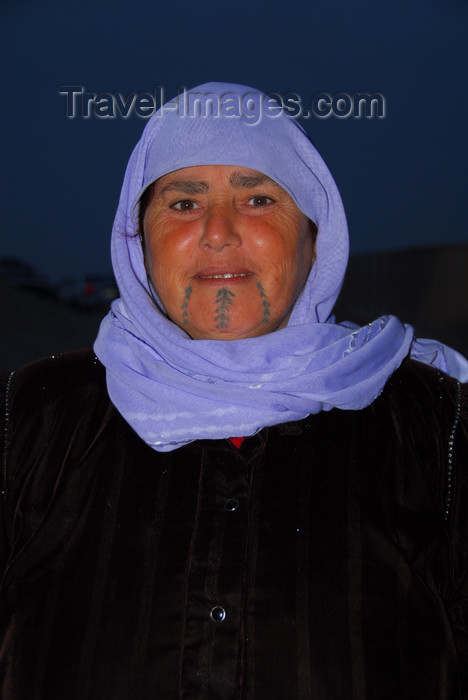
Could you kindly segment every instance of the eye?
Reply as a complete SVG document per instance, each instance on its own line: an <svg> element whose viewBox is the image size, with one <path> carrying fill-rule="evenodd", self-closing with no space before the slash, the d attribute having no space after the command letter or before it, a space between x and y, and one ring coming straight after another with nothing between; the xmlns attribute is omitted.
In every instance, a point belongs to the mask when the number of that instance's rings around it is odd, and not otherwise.
<svg viewBox="0 0 468 700"><path fill-rule="evenodd" d="M184 199L177 202L171 205L171 208L181 212L188 212L198 208L198 205L192 200L188 199Z"/></svg>
<svg viewBox="0 0 468 700"><path fill-rule="evenodd" d="M251 206L256 207L261 207L266 206L272 203L275 203L273 199L265 195L255 195L248 200L248 204Z"/></svg>

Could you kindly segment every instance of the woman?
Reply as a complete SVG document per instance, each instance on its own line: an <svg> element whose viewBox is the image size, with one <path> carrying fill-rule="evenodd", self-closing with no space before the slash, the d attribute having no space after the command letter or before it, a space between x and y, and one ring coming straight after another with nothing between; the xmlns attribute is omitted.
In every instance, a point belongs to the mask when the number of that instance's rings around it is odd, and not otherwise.
<svg viewBox="0 0 468 700"><path fill-rule="evenodd" d="M191 117L173 109L151 119L129 162L113 232L113 264L121 295L102 324L93 355L86 351L39 361L8 377L5 415L2 616L2 698L228 698L453 700L467 697L468 637L466 419L466 390L446 373L466 377L464 358L436 342L414 340L411 328L388 316L361 328L334 323L331 312L343 279L348 250L346 223L339 194L326 166L299 127L278 110L253 123L225 106L249 92L259 102L268 98L243 86L213 83L194 90L219 97L224 106L219 115Z"/></svg>

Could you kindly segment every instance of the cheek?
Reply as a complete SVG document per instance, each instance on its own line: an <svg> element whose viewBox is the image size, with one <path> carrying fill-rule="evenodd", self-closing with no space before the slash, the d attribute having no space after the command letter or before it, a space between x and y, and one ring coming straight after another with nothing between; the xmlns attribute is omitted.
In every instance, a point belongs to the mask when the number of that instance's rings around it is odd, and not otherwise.
<svg viewBox="0 0 468 700"><path fill-rule="evenodd" d="M313 262L315 250L315 238L312 230L310 221L304 217L301 221L298 227L298 232L296 248L296 256L298 263L297 269L301 274L301 276L307 276Z"/></svg>
<svg viewBox="0 0 468 700"><path fill-rule="evenodd" d="M160 266L161 261L167 261L167 267L171 267L172 265L180 260L182 255L186 258L190 255L189 250L193 243L194 237L192 229L186 225L177 225L169 218L162 213L153 216L149 213L144 220L145 262L147 266L154 270Z"/></svg>
<svg viewBox="0 0 468 700"><path fill-rule="evenodd" d="M181 276L176 268L170 265L170 261L165 261L164 265L156 263L151 267L150 275L152 282L156 291L167 309L172 308L174 304L178 305L180 297L184 294L184 284Z"/></svg>
<svg viewBox="0 0 468 700"><path fill-rule="evenodd" d="M314 246L312 234L307 226L306 230L303 229L299 232L293 232L287 239L280 239L274 247L274 259L277 263L271 271L272 280L286 289L291 290L301 289L305 283L311 268L314 250ZM265 259L268 260L268 251L265 249ZM270 254L273 252L270 247Z"/></svg>
<svg viewBox="0 0 468 700"><path fill-rule="evenodd" d="M312 264L314 247L312 234L308 229L306 235L296 238L293 244L283 247L283 256L270 276L267 289L268 295L267 299L270 303L271 318L279 314L284 319L279 327L284 327L291 311L302 291L308 278Z"/></svg>
<svg viewBox="0 0 468 700"><path fill-rule="evenodd" d="M177 241L176 236L171 236L158 237L154 236L145 238L145 266L156 288L160 287L169 287L173 285L178 276L182 271L181 261L187 259L187 245L186 241Z"/></svg>

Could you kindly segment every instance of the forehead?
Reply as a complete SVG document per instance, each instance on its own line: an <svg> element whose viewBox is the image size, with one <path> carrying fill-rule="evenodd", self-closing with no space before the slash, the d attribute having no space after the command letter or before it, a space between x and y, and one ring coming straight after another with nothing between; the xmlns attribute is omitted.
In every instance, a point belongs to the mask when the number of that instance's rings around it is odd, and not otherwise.
<svg viewBox="0 0 468 700"><path fill-rule="evenodd" d="M235 189L247 189L254 188L260 185L267 185L284 191L282 187L267 175L254 169L244 167L227 165L203 165L199 166L192 166L176 170L157 179L154 185L156 193L160 195L175 190L191 193L200 193L207 192L215 185L220 184Z"/></svg>

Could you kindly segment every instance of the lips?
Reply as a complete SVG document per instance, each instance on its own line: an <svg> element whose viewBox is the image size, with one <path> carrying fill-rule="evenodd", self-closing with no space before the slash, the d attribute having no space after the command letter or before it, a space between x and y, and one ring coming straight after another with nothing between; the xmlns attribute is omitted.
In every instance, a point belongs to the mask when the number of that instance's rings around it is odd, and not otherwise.
<svg viewBox="0 0 468 700"><path fill-rule="evenodd" d="M224 273L226 274L204 275L197 275L198 278L205 279L231 279L237 277L244 277L248 276L249 273Z"/></svg>
<svg viewBox="0 0 468 700"><path fill-rule="evenodd" d="M250 277L253 273L243 268L223 266L224 267L211 267L202 269L192 276L194 280L220 282L228 281L231 283L244 280L246 278Z"/></svg>

